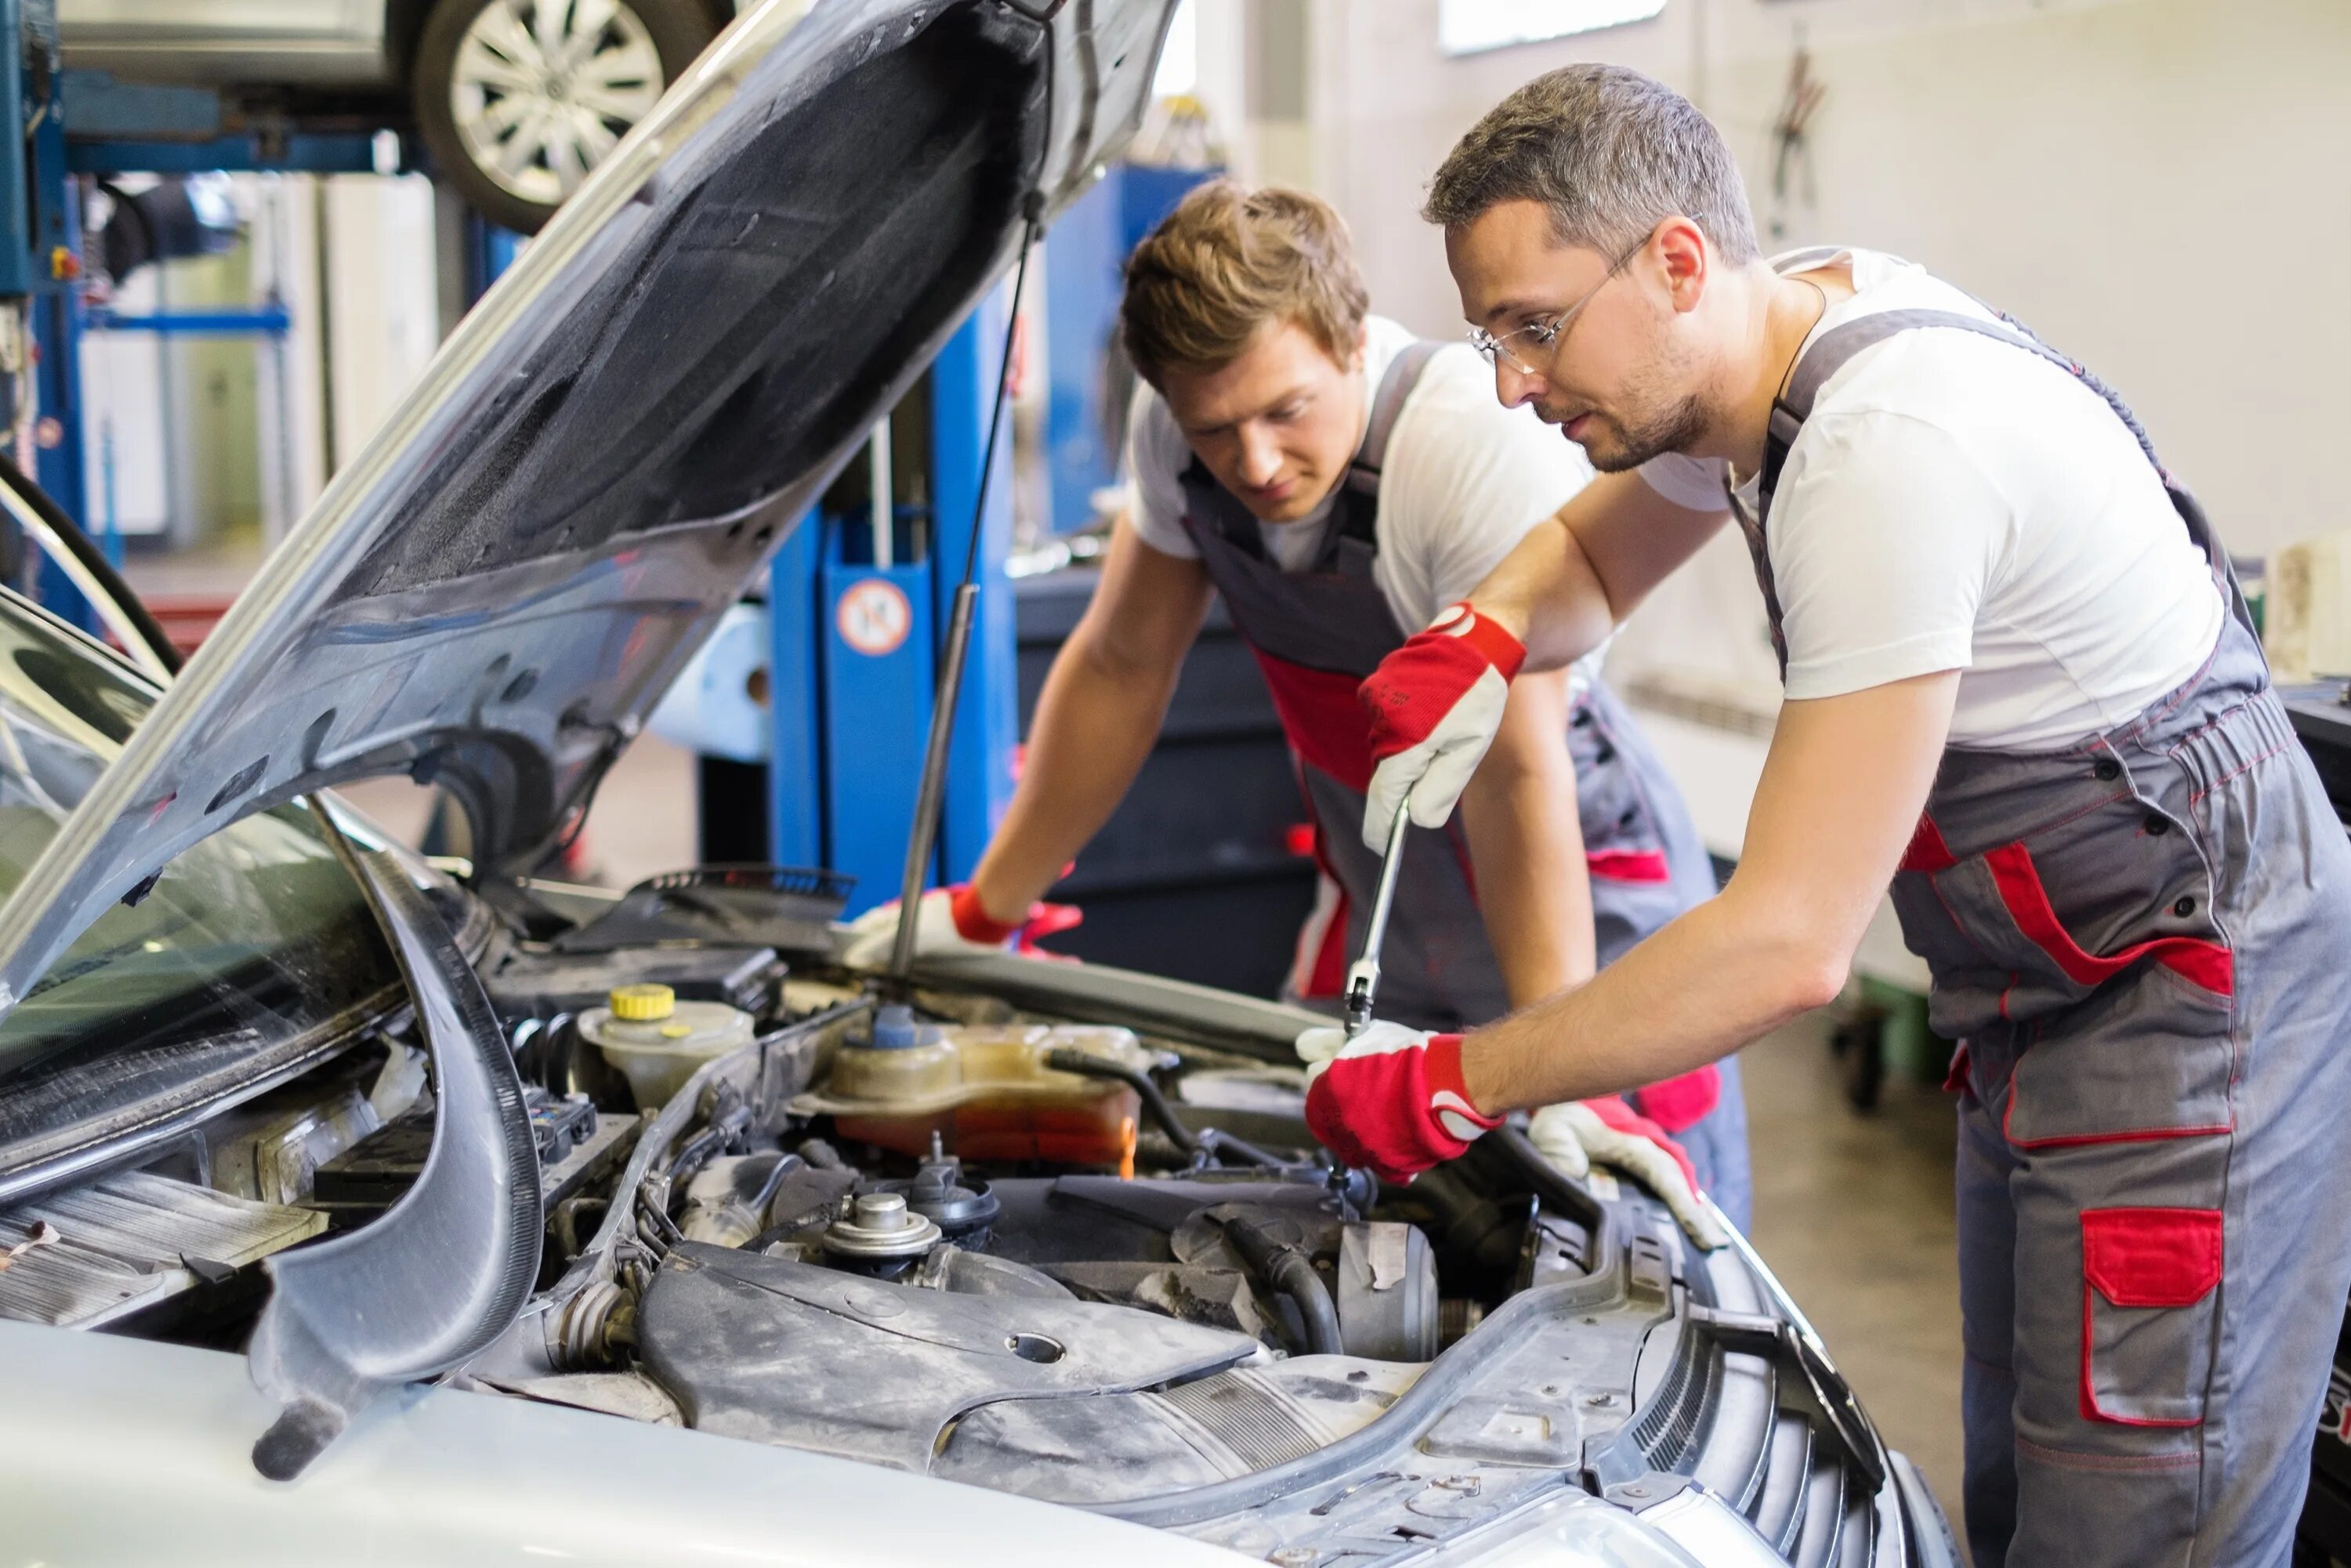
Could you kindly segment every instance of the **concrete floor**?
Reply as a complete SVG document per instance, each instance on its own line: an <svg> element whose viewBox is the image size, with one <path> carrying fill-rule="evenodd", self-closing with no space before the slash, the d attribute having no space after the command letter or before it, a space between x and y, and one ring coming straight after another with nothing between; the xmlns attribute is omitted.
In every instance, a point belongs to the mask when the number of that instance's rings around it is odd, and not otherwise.
<svg viewBox="0 0 2351 1568"><path fill-rule="evenodd" d="M1889 1081L1878 1109L1865 1116L1844 1101L1823 1019L1800 1019L1742 1055L1755 1159L1755 1244L1809 1315L1891 1446L1907 1451L1956 1520L1961 1460L1959 1405L1960 1352L1950 1176L1955 1130L1951 1103L1935 1086ZM696 824L691 756L648 735L631 747L604 782L581 840L584 852L569 874L617 887L695 862ZM430 795L402 779L367 782L344 792L390 830L413 841L423 826Z"/></svg>
<svg viewBox="0 0 2351 1568"><path fill-rule="evenodd" d="M1952 1175L1956 1129L1953 1103L1934 1085L1889 1080L1876 1111L1859 1114L1844 1100L1823 1019L1802 1019L1742 1053L1755 1174L1754 1243L1812 1322L1889 1445L1911 1456L1958 1529L1962 1455L1959 1422L1960 1337Z"/></svg>

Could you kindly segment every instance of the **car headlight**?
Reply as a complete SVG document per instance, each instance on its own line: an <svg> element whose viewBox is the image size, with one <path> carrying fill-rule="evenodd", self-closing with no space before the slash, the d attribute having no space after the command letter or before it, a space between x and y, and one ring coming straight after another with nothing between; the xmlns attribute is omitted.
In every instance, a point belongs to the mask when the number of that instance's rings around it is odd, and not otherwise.
<svg viewBox="0 0 2351 1568"><path fill-rule="evenodd" d="M1741 1516L1717 1497L1694 1484L1635 1514L1588 1494L1570 1493L1550 1500L1437 1555L1432 1563L1447 1568L1785 1568L1784 1562Z"/></svg>

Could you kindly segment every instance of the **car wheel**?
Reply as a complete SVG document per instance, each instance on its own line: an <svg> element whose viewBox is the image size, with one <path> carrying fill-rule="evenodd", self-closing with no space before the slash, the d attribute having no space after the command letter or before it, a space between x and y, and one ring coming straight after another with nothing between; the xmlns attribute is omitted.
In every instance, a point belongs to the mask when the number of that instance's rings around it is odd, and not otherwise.
<svg viewBox="0 0 2351 1568"><path fill-rule="evenodd" d="M421 35L413 76L418 124L438 170L486 218L518 232L535 232L712 39L716 30L703 0L438 0Z"/></svg>

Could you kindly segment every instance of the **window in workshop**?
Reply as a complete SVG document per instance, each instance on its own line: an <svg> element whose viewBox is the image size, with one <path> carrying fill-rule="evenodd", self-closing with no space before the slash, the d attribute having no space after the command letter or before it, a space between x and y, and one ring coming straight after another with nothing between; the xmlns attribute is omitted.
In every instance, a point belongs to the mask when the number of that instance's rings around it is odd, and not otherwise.
<svg viewBox="0 0 2351 1568"><path fill-rule="evenodd" d="M1667 0L1438 0L1439 47L1447 55L1464 55L1513 45L1549 39L1650 18L1661 12Z"/></svg>
<svg viewBox="0 0 2351 1568"><path fill-rule="evenodd" d="M1193 0L1181 0L1171 19L1154 81L1154 97L1165 98L1195 92L1198 78L1198 44L1196 14Z"/></svg>

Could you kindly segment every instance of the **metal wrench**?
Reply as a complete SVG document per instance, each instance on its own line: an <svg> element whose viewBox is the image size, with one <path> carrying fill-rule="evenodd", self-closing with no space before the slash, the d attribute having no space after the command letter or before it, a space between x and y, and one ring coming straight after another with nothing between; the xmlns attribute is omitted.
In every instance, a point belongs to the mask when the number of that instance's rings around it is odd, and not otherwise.
<svg viewBox="0 0 2351 1568"><path fill-rule="evenodd" d="M1344 1034L1351 1040L1371 1023L1375 994L1381 976L1380 955L1393 902L1404 837L1408 825L1411 792L1408 789L1400 801L1390 830L1363 953L1348 970L1344 999Z"/></svg>

